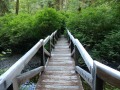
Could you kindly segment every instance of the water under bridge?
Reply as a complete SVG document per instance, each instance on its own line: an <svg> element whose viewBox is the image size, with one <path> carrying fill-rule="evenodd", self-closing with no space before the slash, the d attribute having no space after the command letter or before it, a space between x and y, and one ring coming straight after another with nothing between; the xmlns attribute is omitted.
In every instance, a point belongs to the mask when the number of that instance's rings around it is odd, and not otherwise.
<svg viewBox="0 0 120 90"><path fill-rule="evenodd" d="M62 35L60 35L60 32L56 30L55 32L54 32L49 36L44 39L45 40L42 39L35 45L22 57L12 66L2 75L0 77L0 90L19 90L21 84L22 84L39 74L39 78L37 84L35 88L37 90L84 90L84 88L82 84L81 78L83 78L91 88L91 90L103 90L104 82L106 82L110 84L119 88L120 88L120 72L109 67L99 62L92 59L91 57L81 44L78 39L74 38L72 34L67 29L67 34L66 36ZM39 67L24 73L21 73L25 66L29 63L31 59L38 51L41 52L41 66L39 66ZM82 58L88 69L83 69L79 64L80 57ZM50 49L46 49L45 46L45 45L48 44L47 47Z"/></svg>

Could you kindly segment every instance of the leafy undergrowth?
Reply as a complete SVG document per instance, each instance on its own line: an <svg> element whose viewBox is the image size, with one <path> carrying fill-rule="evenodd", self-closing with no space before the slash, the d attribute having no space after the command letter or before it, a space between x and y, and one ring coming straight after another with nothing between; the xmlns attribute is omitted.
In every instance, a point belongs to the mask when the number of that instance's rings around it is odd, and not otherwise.
<svg viewBox="0 0 120 90"><path fill-rule="evenodd" d="M0 47L0 51L4 51L8 49L11 49L12 51L12 53L20 53L28 51L30 48L42 38L44 38L48 35L50 34L57 29L61 29L63 21L63 17L64 18L62 14L54 9L50 8L46 8L44 9L39 11L34 14L20 13L19 15L9 14L6 15L2 17L0 17Z"/></svg>
<svg viewBox="0 0 120 90"><path fill-rule="evenodd" d="M68 13L67 24L68 29L70 29L73 35L80 40L80 41L87 50L91 55L93 59L101 61L100 60L106 61L111 63L116 62L116 63L120 63L120 59L119 61L120 55L120 48L119 50L120 42L120 16L119 9L120 11L120 6L119 2L117 2L110 0L112 1L106 1L103 3L99 5L100 4L94 5L92 5L88 7L82 9L80 13L76 13L70 12ZM117 65L115 68L116 68L119 66Z"/></svg>

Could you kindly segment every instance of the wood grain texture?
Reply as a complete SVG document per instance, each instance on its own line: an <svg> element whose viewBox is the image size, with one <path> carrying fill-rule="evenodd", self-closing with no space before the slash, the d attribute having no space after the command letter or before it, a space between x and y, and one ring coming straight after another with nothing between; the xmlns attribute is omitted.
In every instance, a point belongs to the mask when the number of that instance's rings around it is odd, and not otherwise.
<svg viewBox="0 0 120 90"><path fill-rule="evenodd" d="M36 90L83 90L82 84L79 76L75 71L75 63L72 57L71 58L71 53L69 47L69 45L67 41L64 37L65 36L61 36L56 44L54 49L53 49L51 53L51 57L49 61L48 60L48 65L45 69L43 73L40 77L36 87Z"/></svg>

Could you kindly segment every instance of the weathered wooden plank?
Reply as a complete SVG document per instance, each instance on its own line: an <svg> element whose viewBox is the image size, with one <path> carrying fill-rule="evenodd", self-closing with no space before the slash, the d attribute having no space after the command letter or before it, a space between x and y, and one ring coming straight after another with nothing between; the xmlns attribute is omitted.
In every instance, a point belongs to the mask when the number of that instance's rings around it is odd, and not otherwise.
<svg viewBox="0 0 120 90"><path fill-rule="evenodd" d="M51 54L52 57L70 57L72 55L70 54Z"/></svg>
<svg viewBox="0 0 120 90"><path fill-rule="evenodd" d="M65 49L69 48L69 46L65 46L61 45L63 46L55 46L55 48L60 49Z"/></svg>
<svg viewBox="0 0 120 90"><path fill-rule="evenodd" d="M62 46L60 45L69 46L69 44L67 43L57 43L56 46Z"/></svg>
<svg viewBox="0 0 120 90"><path fill-rule="evenodd" d="M62 61L64 62L60 61L59 62L55 61L57 62L52 61L54 62L49 61L49 66L76 66L72 64L75 62L71 61L73 62L66 61Z"/></svg>
<svg viewBox="0 0 120 90"><path fill-rule="evenodd" d="M69 36L73 43L74 45L75 43L75 38L74 38L72 34L71 36L71 34L68 29L67 32Z"/></svg>
<svg viewBox="0 0 120 90"><path fill-rule="evenodd" d="M63 52L67 51L71 51L70 50L69 48L63 48L65 49L61 48L62 49L57 48L52 50L58 52L59 52L63 51L61 52L65 51Z"/></svg>
<svg viewBox="0 0 120 90"><path fill-rule="evenodd" d="M52 85L42 85L44 86L41 85L39 86L38 87L36 90L80 90L80 86L64 86Z"/></svg>
<svg viewBox="0 0 120 90"><path fill-rule="evenodd" d="M50 58L52 60L74 60L70 58L72 57L59 57L55 56Z"/></svg>
<svg viewBox="0 0 120 90"><path fill-rule="evenodd" d="M76 74L75 70L70 70L72 71L44 71L44 75L59 75L64 76L62 75L67 76L69 75L69 76L73 75L77 75Z"/></svg>
<svg viewBox="0 0 120 90"><path fill-rule="evenodd" d="M56 71L60 70L59 71L65 70L67 71L71 70L75 70L75 67L69 66L70 67L62 66L46 66L48 67L44 70L52 71L51 70Z"/></svg>
<svg viewBox="0 0 120 90"><path fill-rule="evenodd" d="M77 75L69 76L70 75L66 76L56 75L43 75L42 77L43 81L45 79L49 80L47 79L58 80L56 79L61 80L66 80L64 81L68 80L66 81L70 80L68 81L75 80L76 80L76 83L78 78Z"/></svg>
<svg viewBox="0 0 120 90"><path fill-rule="evenodd" d="M63 51L65 52L61 51L56 51L52 50L55 51L50 54L62 54L60 53L64 54L68 53L66 54L71 54L70 51Z"/></svg>

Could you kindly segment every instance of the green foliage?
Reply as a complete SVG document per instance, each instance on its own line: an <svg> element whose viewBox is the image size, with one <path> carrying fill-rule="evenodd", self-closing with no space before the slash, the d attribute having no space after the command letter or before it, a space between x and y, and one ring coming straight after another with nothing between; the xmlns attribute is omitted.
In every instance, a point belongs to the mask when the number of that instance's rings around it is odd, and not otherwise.
<svg viewBox="0 0 120 90"><path fill-rule="evenodd" d="M104 37L106 37L102 43L101 44L97 44L94 50L93 51L94 53L98 53L99 57L103 58L104 59L113 62L111 61L115 61L119 62L120 54L119 45L120 47L120 30L116 31L113 31L109 33L109 34Z"/></svg>
<svg viewBox="0 0 120 90"><path fill-rule="evenodd" d="M117 3L111 0L112 1L107 2L103 1L101 3L103 4L98 5L96 4L92 6L90 6L86 8L82 9L80 13L69 13L69 18L67 20L67 26L71 31L74 35L76 37L81 41L84 46L85 44L86 49L91 51L92 49L92 55L96 57L93 58L99 58L97 57L107 60L116 60L118 62L120 57L119 46L120 46L119 42L120 38L119 35L120 37L119 29L120 31L120 14L119 9L120 11L120 6L118 2ZM102 3L103 2L105 3Z"/></svg>
<svg viewBox="0 0 120 90"><path fill-rule="evenodd" d="M104 90L120 90L119 88L115 88L117 87L111 85L106 82L104 85Z"/></svg>
<svg viewBox="0 0 120 90"><path fill-rule="evenodd" d="M71 19L73 20L67 20L69 21L68 23L68 27L72 27L70 28L78 31L76 32L80 31L78 32L85 34L85 37L86 35L89 39L86 43L88 42L91 43L92 46L96 43L102 42L100 41L103 40L105 35L113 28L113 25L110 25L114 22L111 20L113 16L109 13L111 13L110 9L111 9L109 6L105 5L101 5L101 6L94 8L96 7L90 7L83 10L82 11L80 14L76 13L78 14L73 16L75 17Z"/></svg>
<svg viewBox="0 0 120 90"><path fill-rule="evenodd" d="M0 75L1 75L9 69L7 68L3 69L0 69Z"/></svg>
<svg viewBox="0 0 120 90"><path fill-rule="evenodd" d="M36 18L35 25L34 25L36 32L37 30L37 35L38 33L40 37L40 34L42 34L42 38L43 37L47 35L52 34L50 33L57 29L60 29L61 28L62 20L62 16L59 12L58 14L57 11L51 8L50 8L43 10L39 12L36 14Z"/></svg>
<svg viewBox="0 0 120 90"><path fill-rule="evenodd" d="M37 12L35 15L34 13L34 15L22 13L18 15L14 15L10 14L11 15L6 15L0 18L0 24L1 22L0 28L1 26L0 35L0 47L1 51L4 50L8 49L12 49L12 52L15 53L19 53L27 51L36 43L39 39L44 38L48 35L52 33L54 30L59 29L61 28L62 22L62 14L61 14L55 10L50 8Z"/></svg>
<svg viewBox="0 0 120 90"><path fill-rule="evenodd" d="M9 27L9 23L14 17L14 15L8 14L10 15L5 15L5 16L0 18L0 51L7 49L9 46L9 42L10 34L9 36L10 31L8 25Z"/></svg>

